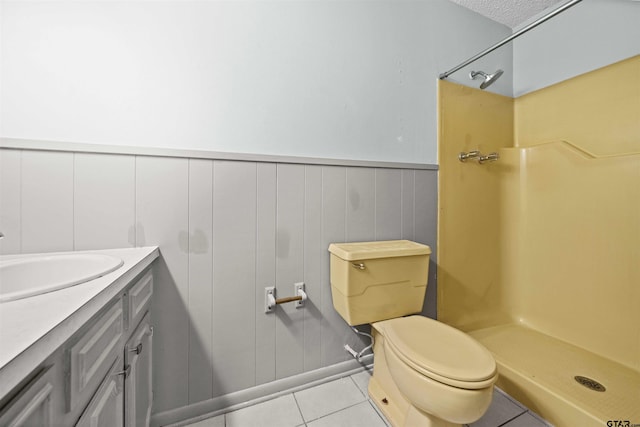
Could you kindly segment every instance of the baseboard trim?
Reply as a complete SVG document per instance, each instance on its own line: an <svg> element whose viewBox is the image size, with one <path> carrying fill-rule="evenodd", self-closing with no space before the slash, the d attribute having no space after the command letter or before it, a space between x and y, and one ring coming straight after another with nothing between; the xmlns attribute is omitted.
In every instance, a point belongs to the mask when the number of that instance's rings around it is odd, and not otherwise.
<svg viewBox="0 0 640 427"><path fill-rule="evenodd" d="M164 426L171 427L177 427L191 423L256 404L311 387L362 371L370 368L373 362L373 355L363 356L361 362L352 360L339 363L253 387L182 407L152 415L151 426L156 427Z"/></svg>

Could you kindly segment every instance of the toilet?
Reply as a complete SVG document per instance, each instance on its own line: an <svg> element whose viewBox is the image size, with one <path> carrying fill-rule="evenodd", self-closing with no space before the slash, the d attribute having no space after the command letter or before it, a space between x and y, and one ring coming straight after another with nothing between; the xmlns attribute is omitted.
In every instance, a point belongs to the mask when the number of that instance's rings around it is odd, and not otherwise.
<svg viewBox="0 0 640 427"><path fill-rule="evenodd" d="M428 246L406 240L372 242L336 243L330 245L330 277L333 306L350 326L371 324L374 356L374 371L368 386L369 396L394 427L408 426L425 427L458 426L476 421L485 413L491 402L494 384L498 376L495 360L488 350L468 335L459 330L432 319L415 314L421 312L426 290L430 250Z"/></svg>

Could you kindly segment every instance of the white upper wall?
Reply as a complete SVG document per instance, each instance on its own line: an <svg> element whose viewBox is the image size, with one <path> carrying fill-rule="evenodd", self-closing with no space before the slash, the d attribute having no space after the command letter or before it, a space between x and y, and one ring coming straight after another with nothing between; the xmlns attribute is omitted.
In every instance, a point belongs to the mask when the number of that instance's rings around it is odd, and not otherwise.
<svg viewBox="0 0 640 427"><path fill-rule="evenodd" d="M514 88L513 92L516 97L622 60L640 54L640 2L628 0L583 0L583 1L514 40Z"/></svg>
<svg viewBox="0 0 640 427"><path fill-rule="evenodd" d="M437 164L436 125L436 76L510 34L510 29L446 0L400 1L257 1L213 1L45 2L3 1L0 5L1 81L0 136L43 140L295 156ZM505 69L505 75L489 89L510 96L512 89L512 51L509 45L451 76L452 80L478 87L466 77L470 69Z"/></svg>

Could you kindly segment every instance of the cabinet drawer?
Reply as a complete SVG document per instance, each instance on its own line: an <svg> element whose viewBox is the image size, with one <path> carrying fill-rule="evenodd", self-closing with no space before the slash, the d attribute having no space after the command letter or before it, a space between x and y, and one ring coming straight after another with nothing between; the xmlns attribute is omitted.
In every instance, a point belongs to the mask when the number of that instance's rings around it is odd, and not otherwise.
<svg viewBox="0 0 640 427"><path fill-rule="evenodd" d="M135 327L141 319L148 309L153 291L153 277L151 271L147 271L141 279L139 279L137 283L132 286L129 292L129 323L130 327Z"/></svg>
<svg viewBox="0 0 640 427"><path fill-rule="evenodd" d="M67 394L67 410L73 410L79 402L84 402L93 394L106 373L119 355L123 330L123 304L122 299L118 299L110 308L95 321L90 322L94 324L67 350L68 381Z"/></svg>
<svg viewBox="0 0 640 427"><path fill-rule="evenodd" d="M53 425L52 416L51 396L54 391L53 369L50 366L41 372L25 387L20 392L0 413L0 426L42 426L44 427Z"/></svg>

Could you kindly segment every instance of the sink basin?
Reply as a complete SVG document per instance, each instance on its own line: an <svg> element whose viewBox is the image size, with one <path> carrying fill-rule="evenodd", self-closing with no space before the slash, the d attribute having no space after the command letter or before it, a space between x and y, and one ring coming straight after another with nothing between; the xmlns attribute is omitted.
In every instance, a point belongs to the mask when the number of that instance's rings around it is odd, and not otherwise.
<svg viewBox="0 0 640 427"><path fill-rule="evenodd" d="M119 268L124 262L120 259L112 256L99 254L63 254L59 255L43 255L0 261L0 303L30 297L84 283L109 273Z"/></svg>

